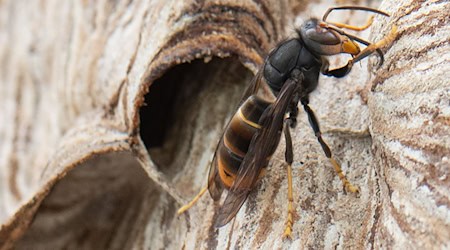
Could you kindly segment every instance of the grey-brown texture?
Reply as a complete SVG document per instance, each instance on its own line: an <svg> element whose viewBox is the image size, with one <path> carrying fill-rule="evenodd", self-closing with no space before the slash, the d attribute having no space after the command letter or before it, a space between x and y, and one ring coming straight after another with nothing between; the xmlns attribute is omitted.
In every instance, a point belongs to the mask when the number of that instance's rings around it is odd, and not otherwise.
<svg viewBox="0 0 450 250"><path fill-rule="evenodd" d="M372 93L368 101L370 113L374 157L379 175L380 197L376 227L376 246L384 246L429 249L433 246L450 248L450 171L450 32L449 19L450 3L446 1L413 1L408 5L401 6L391 3L385 6L393 12L391 22L399 26L399 37L386 56L390 58L377 73L371 84ZM377 27L374 32L381 30Z"/></svg>
<svg viewBox="0 0 450 250"><path fill-rule="evenodd" d="M399 33L395 42L386 48L386 63L376 70L376 56L356 65L351 74L343 79L320 78L320 87L311 95L311 104L320 120L325 137L350 179L361 188L360 196L344 194L339 180L321 151L304 114L300 112L299 123L293 134L295 152L294 175L294 199L297 215L294 222L294 240L281 241L287 208L287 187L283 162L284 144L282 140L265 178L252 194L233 222L218 230L212 227L216 209L207 195L184 216L175 217L176 208L195 195L206 182L208 163L225 122L231 115L251 75L244 65L254 73L264 56L275 43L293 32L294 25L311 16L320 16L331 3L315 1L14 1L0 0L0 248L74 248L169 248L173 249L224 248L399 248L450 247L449 181L450 156L450 30L448 13L450 5L447 1L387 1L379 7L391 13L391 18L376 18L373 30L359 35L378 41L396 23ZM164 86L177 85L169 94L173 108L146 109L145 94L158 85ZM169 124L163 147L147 150L148 139L160 136L157 130L149 130L159 109ZM337 20L364 23L368 14L335 15ZM208 63L212 56L231 58L223 60L214 58ZM345 63L339 57L335 64Z"/></svg>

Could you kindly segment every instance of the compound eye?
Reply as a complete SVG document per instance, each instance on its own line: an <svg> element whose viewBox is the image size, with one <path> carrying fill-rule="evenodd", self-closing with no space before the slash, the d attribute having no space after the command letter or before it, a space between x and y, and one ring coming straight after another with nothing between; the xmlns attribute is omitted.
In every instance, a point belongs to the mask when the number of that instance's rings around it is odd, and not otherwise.
<svg viewBox="0 0 450 250"><path fill-rule="evenodd" d="M317 43L324 45L333 45L340 44L341 42L340 36L333 31L319 26L318 24L315 28L306 30L305 34L308 39Z"/></svg>
<svg viewBox="0 0 450 250"><path fill-rule="evenodd" d="M319 55L334 55L342 53L346 53L354 55L358 54L360 51L358 45L346 36L345 35L341 35L333 29L327 27L327 24L316 19L312 19L304 24L300 29L300 35L307 48L311 51Z"/></svg>

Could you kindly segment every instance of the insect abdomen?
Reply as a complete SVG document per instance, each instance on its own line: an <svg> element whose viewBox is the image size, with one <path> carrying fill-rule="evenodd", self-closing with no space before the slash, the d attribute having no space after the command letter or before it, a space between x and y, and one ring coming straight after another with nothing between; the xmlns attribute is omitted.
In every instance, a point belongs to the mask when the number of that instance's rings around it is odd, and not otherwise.
<svg viewBox="0 0 450 250"><path fill-rule="evenodd" d="M225 130L224 137L219 146L217 153L217 165L219 174L222 182L227 189L231 187L236 177L239 168L247 152L253 136L258 130L260 128L259 119L264 111L270 103L259 98L254 95L252 95L244 102L235 114Z"/></svg>

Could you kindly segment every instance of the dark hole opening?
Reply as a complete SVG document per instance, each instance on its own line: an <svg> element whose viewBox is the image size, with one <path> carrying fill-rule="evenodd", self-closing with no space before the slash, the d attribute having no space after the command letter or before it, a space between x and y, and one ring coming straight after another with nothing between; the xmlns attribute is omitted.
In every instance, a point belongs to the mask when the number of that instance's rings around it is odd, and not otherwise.
<svg viewBox="0 0 450 250"><path fill-rule="evenodd" d="M140 118L141 124L140 135L147 149L162 146L167 129L172 121L171 113L174 107L177 91L183 81L183 71L187 71L186 70L184 65L177 65L151 85L149 92L145 97L145 105L140 110Z"/></svg>
<svg viewBox="0 0 450 250"><path fill-rule="evenodd" d="M214 58L208 63L198 60L173 67L151 85L148 93L145 97L145 104L140 110L140 135L153 161L167 174L170 168L176 165L178 170L184 165L188 164L192 165L199 164L202 153L203 154L217 143L218 137L210 135L215 131L221 130L236 108L243 93L253 75L235 58L221 59Z"/></svg>

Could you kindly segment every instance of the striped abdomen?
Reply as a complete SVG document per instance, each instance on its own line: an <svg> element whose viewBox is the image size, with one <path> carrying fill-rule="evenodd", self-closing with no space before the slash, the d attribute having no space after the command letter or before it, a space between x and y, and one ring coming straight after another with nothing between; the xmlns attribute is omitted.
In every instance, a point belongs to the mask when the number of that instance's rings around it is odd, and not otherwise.
<svg viewBox="0 0 450 250"><path fill-rule="evenodd" d="M217 166L220 178L226 189L230 188L234 181L239 168L248 150L253 135L257 132L260 127L259 120L264 110L268 107L269 103L253 95L251 95L240 107L226 128L223 139L220 144L217 151Z"/></svg>

